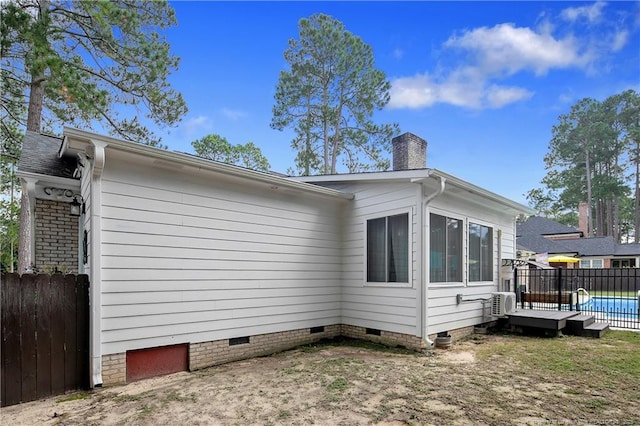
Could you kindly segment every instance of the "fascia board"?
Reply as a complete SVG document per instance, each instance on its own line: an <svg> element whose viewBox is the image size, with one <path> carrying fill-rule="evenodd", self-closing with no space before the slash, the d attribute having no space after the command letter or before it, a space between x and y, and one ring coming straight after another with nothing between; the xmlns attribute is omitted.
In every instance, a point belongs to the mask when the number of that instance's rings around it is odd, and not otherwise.
<svg viewBox="0 0 640 426"><path fill-rule="evenodd" d="M30 172L26 172L18 170L15 175L20 178L29 179L33 180L37 182L45 182L71 188L80 188L80 182L79 180L61 177L42 174Z"/></svg>
<svg viewBox="0 0 640 426"><path fill-rule="evenodd" d="M164 161L216 172L250 181L266 183L274 186L287 188L313 194L348 200L354 199L354 195L340 191L290 179L271 175L266 173L204 159L186 154L173 152L137 143L124 141L111 137L81 130L65 127L64 132L65 136L71 139L78 140L90 145L92 140L99 140L108 144L108 148L156 158Z"/></svg>
<svg viewBox="0 0 640 426"><path fill-rule="evenodd" d="M451 175L436 169L429 169L429 175L431 176L445 178L447 185L453 185L459 188L478 195L482 197L493 201L497 203L510 208L520 213L531 214L536 214L535 210L529 207L492 192Z"/></svg>

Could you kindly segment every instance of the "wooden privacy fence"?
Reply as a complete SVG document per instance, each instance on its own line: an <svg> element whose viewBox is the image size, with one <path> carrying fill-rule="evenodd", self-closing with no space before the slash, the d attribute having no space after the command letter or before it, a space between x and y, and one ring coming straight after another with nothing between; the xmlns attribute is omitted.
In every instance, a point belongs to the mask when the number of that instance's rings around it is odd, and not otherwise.
<svg viewBox="0 0 640 426"><path fill-rule="evenodd" d="M30 401L80 388L89 388L89 283L87 275L2 274L0 283L1 297L1 392L0 405L5 406Z"/></svg>

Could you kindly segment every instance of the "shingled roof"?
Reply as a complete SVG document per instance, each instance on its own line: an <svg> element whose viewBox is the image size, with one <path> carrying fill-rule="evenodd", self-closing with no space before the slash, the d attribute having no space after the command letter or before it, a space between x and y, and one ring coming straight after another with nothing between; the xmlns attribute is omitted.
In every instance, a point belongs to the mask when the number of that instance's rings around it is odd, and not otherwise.
<svg viewBox="0 0 640 426"><path fill-rule="evenodd" d="M61 159L58 154L63 138L27 131L24 137L23 142L22 151L18 165L18 171L67 178L73 178L73 173L77 166L77 159L73 156L63 156Z"/></svg>
<svg viewBox="0 0 640 426"><path fill-rule="evenodd" d="M547 218L539 216L534 216L522 223L517 224L516 233L517 236L532 235L553 235L572 234L581 233L581 231L573 227L564 225Z"/></svg>

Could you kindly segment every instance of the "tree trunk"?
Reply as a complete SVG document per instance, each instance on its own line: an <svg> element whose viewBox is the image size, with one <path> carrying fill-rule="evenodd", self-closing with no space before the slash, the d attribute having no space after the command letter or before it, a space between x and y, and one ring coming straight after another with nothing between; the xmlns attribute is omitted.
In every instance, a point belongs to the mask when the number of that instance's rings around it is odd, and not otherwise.
<svg viewBox="0 0 640 426"><path fill-rule="evenodd" d="M636 141L635 176L635 198L634 202L635 204L634 209L635 213L634 222L634 242L636 243L640 242L640 141Z"/></svg>
<svg viewBox="0 0 640 426"><path fill-rule="evenodd" d="M613 212L613 204L611 199L607 199L606 202L606 234L604 235L610 236L614 236Z"/></svg>
<svg viewBox="0 0 640 426"><path fill-rule="evenodd" d="M620 199L617 195L614 201L613 220L613 234L615 243L620 243L621 238L620 231L620 214L619 210L620 206Z"/></svg>
<svg viewBox="0 0 640 426"><path fill-rule="evenodd" d="M591 175L591 170L589 152L588 148L586 149L585 164L586 171L587 193L587 201L588 205L587 218L587 229L588 237L591 237L593 234L593 226L592 205L593 201L592 198Z"/></svg>
<svg viewBox="0 0 640 426"><path fill-rule="evenodd" d="M23 185L21 200L20 221L18 253L18 273L23 274L31 265L33 260L31 258L31 231L30 208L30 204L27 187Z"/></svg>
<svg viewBox="0 0 640 426"><path fill-rule="evenodd" d="M29 101L27 123L27 131L30 131L40 133L41 129L42 112L44 95L44 75L42 74L37 76L32 76L32 81L30 87Z"/></svg>

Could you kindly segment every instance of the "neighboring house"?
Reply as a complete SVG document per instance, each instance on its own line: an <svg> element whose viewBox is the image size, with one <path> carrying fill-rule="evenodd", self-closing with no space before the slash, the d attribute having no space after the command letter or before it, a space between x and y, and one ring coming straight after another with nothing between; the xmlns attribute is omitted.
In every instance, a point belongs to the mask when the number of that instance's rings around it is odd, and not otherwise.
<svg viewBox="0 0 640 426"><path fill-rule="evenodd" d="M633 268L640 267L640 244L620 244L615 242L612 236L585 238L585 232L569 226L563 225L543 217L534 216L517 226L517 248L522 253L526 253L526 257L531 257L544 252L549 255L563 255L576 257L581 260L575 266L581 268ZM563 264L562 267L573 267L573 264Z"/></svg>
<svg viewBox="0 0 640 426"><path fill-rule="evenodd" d="M91 306L91 384L98 385L134 380L131 371L147 368L146 376L165 371L152 364L175 363L191 370L235 359L269 353L295 345L337 335L383 341L416 349L428 347L437 332L463 335L487 320L483 302L493 291L501 290L511 277L501 272L501 260L515 258L515 217L534 213L531 209L435 169L426 169L426 141L407 133L394 139L394 171L297 178L286 178L128 142L67 127L62 140L30 133L26 136L18 173L30 202L32 259L37 267L58 264L89 275ZM79 218L62 213L74 199L82 204Z"/></svg>

